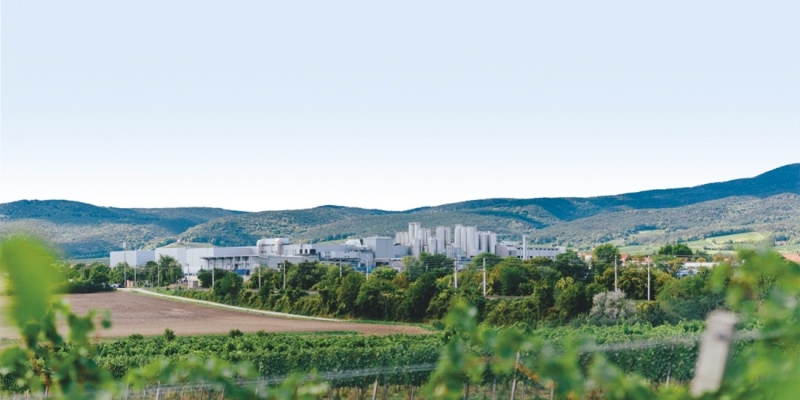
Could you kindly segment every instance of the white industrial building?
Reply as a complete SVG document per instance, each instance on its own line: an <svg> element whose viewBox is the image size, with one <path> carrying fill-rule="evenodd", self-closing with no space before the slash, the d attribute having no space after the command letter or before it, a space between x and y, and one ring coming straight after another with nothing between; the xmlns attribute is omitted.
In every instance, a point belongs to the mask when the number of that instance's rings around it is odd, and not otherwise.
<svg viewBox="0 0 800 400"><path fill-rule="evenodd" d="M486 231L478 231L476 227L456 225L454 231L447 227L440 226L433 230L421 227L420 222L411 222L407 232L397 232L395 238L374 236L360 239L350 239L343 243L333 244L327 243L293 244L286 238L259 239L255 246L227 247L192 247L188 246L164 247L153 250L135 250L111 252L110 261L112 266L123 263L133 266L143 266L149 261L156 261L163 255L175 258L183 267L185 272L192 274L204 269L216 268L248 272L259 266L278 268L286 261L295 264L305 261L318 261L349 264L361 269L370 269L380 265L398 266L403 256L411 255L418 257L422 252L441 254L458 261L469 259L483 253L491 253L503 257L516 257L522 259L537 257L553 258L566 251L564 247L554 247L538 245L529 246L524 235L522 245L516 242L498 242L496 233Z"/></svg>
<svg viewBox="0 0 800 400"><path fill-rule="evenodd" d="M130 266L135 267L144 266L149 261L155 261L155 250L128 250L124 251L110 252L110 265L113 266L122 263L126 263Z"/></svg>
<svg viewBox="0 0 800 400"><path fill-rule="evenodd" d="M522 260L526 260L536 257L546 257L554 260L558 254L566 253L566 248L562 247L539 245L529 245L524 239L523 244L511 241L503 241L496 245L496 255L502 257L516 257Z"/></svg>
<svg viewBox="0 0 800 400"><path fill-rule="evenodd" d="M397 245L389 237L369 237L362 239L351 239L342 244L292 244L286 238L261 239L253 246L229 247L205 247L201 248L183 247L164 247L153 250L123 251L111 252L110 261L112 266L125 262L132 266L141 266L150 261L156 261L163 255L171 256L181 264L186 272L191 274L203 269L219 268L229 270L250 271L259 266L278 268L286 261L295 264L305 261L321 261L335 263L346 263L359 268L373 268L377 265L389 265L410 253L409 246Z"/></svg>
<svg viewBox="0 0 800 400"><path fill-rule="evenodd" d="M395 243L410 246L412 255L417 256L423 252L434 254L444 254L451 258L459 259L474 257L483 252L494 253L497 242L497 235L492 232L479 231L473 226L456 225L453 235L451 237L451 228L440 226L433 230L421 227L420 222L411 222L407 232L397 232L395 236Z"/></svg>

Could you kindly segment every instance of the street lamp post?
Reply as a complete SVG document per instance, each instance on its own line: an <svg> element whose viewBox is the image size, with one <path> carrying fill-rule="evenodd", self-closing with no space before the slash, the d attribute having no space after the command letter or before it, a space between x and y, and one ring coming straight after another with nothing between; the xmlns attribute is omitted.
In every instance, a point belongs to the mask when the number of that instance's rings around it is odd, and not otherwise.
<svg viewBox="0 0 800 400"><path fill-rule="evenodd" d="M484 256L483 261L483 296L486 297L486 259Z"/></svg>
<svg viewBox="0 0 800 400"><path fill-rule="evenodd" d="M650 257L647 257L647 301L650 301Z"/></svg>
<svg viewBox="0 0 800 400"><path fill-rule="evenodd" d="M457 289L458 287L458 277L457 262L458 261L454 260L454 288Z"/></svg>

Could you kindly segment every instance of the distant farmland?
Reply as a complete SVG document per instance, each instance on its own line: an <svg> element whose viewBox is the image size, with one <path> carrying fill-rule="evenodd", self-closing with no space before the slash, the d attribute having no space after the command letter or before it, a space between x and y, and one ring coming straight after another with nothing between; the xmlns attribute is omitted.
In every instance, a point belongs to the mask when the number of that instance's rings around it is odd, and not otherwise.
<svg viewBox="0 0 800 400"><path fill-rule="evenodd" d="M166 328L172 329L177 335L223 334L237 328L243 332L316 332L347 331L379 335L404 333L408 334L425 333L423 329L414 326L370 324L350 322L318 321L276 317L225 309L147 295L123 292L68 295L64 297L76 313L83 315L90 309L110 311L112 316L112 327L108 330L98 329L97 337L124 337L136 333L147 336L163 334ZM0 339L15 339L20 336L14 327L4 321L0 326ZM8 298L0 295L0 311L5 319Z"/></svg>

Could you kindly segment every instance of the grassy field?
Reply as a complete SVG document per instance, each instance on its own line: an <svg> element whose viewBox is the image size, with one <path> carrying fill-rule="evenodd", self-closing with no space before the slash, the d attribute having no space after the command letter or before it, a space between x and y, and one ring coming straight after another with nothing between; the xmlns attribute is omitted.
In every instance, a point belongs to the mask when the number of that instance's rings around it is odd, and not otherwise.
<svg viewBox="0 0 800 400"><path fill-rule="evenodd" d="M738 249L754 248L757 243L767 238L768 236L758 232L747 232L721 236L710 237L699 240L684 243L694 250L701 250L711 254L715 254L719 253L728 254L734 253ZM633 246L624 246L620 247L620 252L625 253L638 255L641 254L652 254L656 252L661 245L637 245ZM795 252L800 251L800 245L789 245L777 247L774 249L783 252ZM635 236L640 237L664 235L663 231L654 230L639 232Z"/></svg>
<svg viewBox="0 0 800 400"><path fill-rule="evenodd" d="M638 255L647 255L656 253L660 246L656 245L637 245L633 246L624 246L620 247L620 252L625 254Z"/></svg>
<svg viewBox="0 0 800 400"><path fill-rule="evenodd" d="M779 252L783 253L800 254L800 244L792 244L790 245L776 246L774 249Z"/></svg>

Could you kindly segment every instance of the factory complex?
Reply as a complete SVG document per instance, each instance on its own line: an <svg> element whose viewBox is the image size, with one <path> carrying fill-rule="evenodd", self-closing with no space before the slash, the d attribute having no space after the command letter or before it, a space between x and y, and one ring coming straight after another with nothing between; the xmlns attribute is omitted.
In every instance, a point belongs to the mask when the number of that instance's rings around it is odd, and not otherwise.
<svg viewBox="0 0 800 400"><path fill-rule="evenodd" d="M292 243L286 238L272 238L258 240L255 246L225 247L198 247L194 245L182 247L180 243L151 250L137 250L115 251L110 253L110 265L114 266L120 263L126 263L131 266L142 266L150 261L156 261L163 255L174 257L183 267L186 273L193 274L200 270L216 268L235 271L245 274L260 266L279 268L286 262L295 264L307 261L348 264L360 270L369 270L378 266L390 266L397 269L402 268L402 258L409 255L417 257L422 253L443 254L455 260L457 264L464 265L480 253L491 253L503 257L516 257L522 259L537 257L546 257L554 259L556 255L565 252L565 248L528 244L524 235L522 242L498 241L495 232L479 231L473 226L456 225L454 230L441 226L434 229L422 228L419 222L410 222L408 231L398 232L394 238L374 236L348 240L343 243Z"/></svg>

